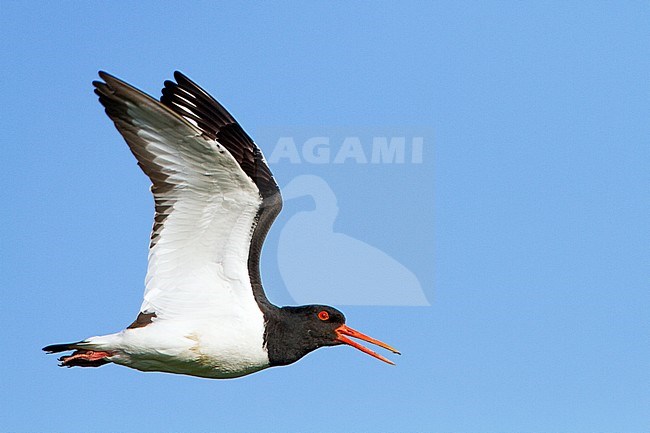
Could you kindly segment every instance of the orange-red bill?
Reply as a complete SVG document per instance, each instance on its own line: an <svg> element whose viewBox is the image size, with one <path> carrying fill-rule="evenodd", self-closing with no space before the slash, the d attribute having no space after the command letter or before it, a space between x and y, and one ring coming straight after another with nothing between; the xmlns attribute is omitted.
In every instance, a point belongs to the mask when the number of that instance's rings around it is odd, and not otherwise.
<svg viewBox="0 0 650 433"><path fill-rule="evenodd" d="M368 336L349 327L344 324L336 329L338 341L351 346L365 353L391 365L396 365L392 361L352 340L345 336L348 336L360 339L376 345L397 354L401 353L385 343Z"/></svg>

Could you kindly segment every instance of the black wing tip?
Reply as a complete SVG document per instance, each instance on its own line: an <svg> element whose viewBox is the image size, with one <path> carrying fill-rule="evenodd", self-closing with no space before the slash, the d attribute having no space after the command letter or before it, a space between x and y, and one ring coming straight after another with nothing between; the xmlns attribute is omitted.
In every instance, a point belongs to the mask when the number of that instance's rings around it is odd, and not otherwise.
<svg viewBox="0 0 650 433"><path fill-rule="evenodd" d="M95 80L92 83L96 89L100 89L105 93L128 92L133 92L147 96L149 95L129 84L123 80L111 74L101 70L97 72L99 76L103 81Z"/></svg>
<svg viewBox="0 0 650 433"><path fill-rule="evenodd" d="M103 70L98 70L98 76L106 83L113 82L126 83L114 75L107 72ZM186 82L194 84L193 81L180 71L178 70L173 72L174 79L180 84L182 82ZM167 83L175 85L177 84L173 82L168 80L164 82L167 86ZM101 83L101 81L93 81L93 84L97 83Z"/></svg>
<svg viewBox="0 0 650 433"><path fill-rule="evenodd" d="M110 88L108 84L102 81L98 81L96 80L91 82L94 87L94 92L99 96L100 96L109 92L110 92Z"/></svg>
<svg viewBox="0 0 650 433"><path fill-rule="evenodd" d="M104 91L108 90L110 87L108 83L112 80L115 80L116 78L110 74L102 70L98 70L98 76L104 81L96 80L92 80L92 84L95 88L95 93L97 93L97 90Z"/></svg>
<svg viewBox="0 0 650 433"><path fill-rule="evenodd" d="M94 93L100 97L105 97L111 94L115 93L116 88L116 84L124 83L123 82L110 74L103 71L99 71L98 74L103 81L97 80L93 80L92 84L94 87Z"/></svg>
<svg viewBox="0 0 650 433"><path fill-rule="evenodd" d="M98 71L98 76L107 83L116 81L118 82L122 82L122 80L121 80L115 76L105 71L101 70Z"/></svg>
<svg viewBox="0 0 650 433"><path fill-rule="evenodd" d="M176 83L172 82L171 81L172 87L177 87L182 89L196 96L200 96L211 102L212 104L216 103L217 107L221 110L227 112L223 106L209 93L186 75L181 72L177 70L173 74Z"/></svg>
<svg viewBox="0 0 650 433"><path fill-rule="evenodd" d="M180 84L181 81L190 82L192 82L185 74L178 70L175 70L173 73L174 79Z"/></svg>

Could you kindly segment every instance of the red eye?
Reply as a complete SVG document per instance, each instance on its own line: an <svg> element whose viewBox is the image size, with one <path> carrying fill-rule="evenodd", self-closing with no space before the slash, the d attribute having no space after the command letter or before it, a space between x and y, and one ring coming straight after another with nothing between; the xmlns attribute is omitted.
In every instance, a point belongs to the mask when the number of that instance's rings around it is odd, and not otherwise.
<svg viewBox="0 0 650 433"><path fill-rule="evenodd" d="M318 318L323 321L325 321L329 319L329 315L327 311L320 311L318 314Z"/></svg>

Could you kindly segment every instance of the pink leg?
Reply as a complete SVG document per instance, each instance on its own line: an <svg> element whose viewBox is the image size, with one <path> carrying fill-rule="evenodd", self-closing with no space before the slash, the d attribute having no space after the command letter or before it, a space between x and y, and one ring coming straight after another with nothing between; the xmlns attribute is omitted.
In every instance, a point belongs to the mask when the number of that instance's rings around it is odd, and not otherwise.
<svg viewBox="0 0 650 433"><path fill-rule="evenodd" d="M77 350L72 355L59 358L61 362L60 366L74 367L72 366L89 367L98 367L109 362L106 358L112 356L112 353L103 351L81 350Z"/></svg>

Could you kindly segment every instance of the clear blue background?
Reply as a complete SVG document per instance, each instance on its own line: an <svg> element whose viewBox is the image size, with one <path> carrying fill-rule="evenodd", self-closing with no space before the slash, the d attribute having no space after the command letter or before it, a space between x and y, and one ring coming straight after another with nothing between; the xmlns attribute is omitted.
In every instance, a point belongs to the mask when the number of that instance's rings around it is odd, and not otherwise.
<svg viewBox="0 0 650 433"><path fill-rule="evenodd" d="M1 209L1 306L0 431L307 431L646 432L650 430L649 210L650 160L650 6L644 2L437 3L363 2L357 4L284 2L260 6L199 2L181 5L177 2L4 2L0 5L2 170ZM429 127L435 134L421 166L328 168L341 208L337 229L382 248L413 269L427 291L432 307L345 307L350 324L397 346L404 354L392 368L348 348L319 350L291 367L273 369L229 382L138 372L110 365L97 369L58 369L54 357L39 352L42 345L116 331L133 319L140 304L152 210L146 180L98 104L89 84L103 68L155 95L174 69L182 69L223 101L252 135L263 126L319 125ZM266 288L275 303L289 302L274 260L277 226L263 258ZM273 168L281 185L312 167L280 164Z"/></svg>

